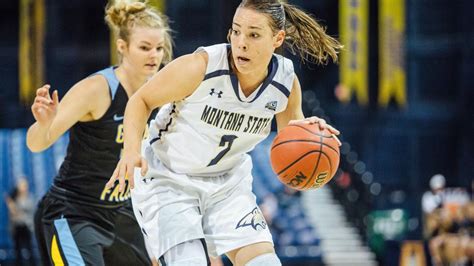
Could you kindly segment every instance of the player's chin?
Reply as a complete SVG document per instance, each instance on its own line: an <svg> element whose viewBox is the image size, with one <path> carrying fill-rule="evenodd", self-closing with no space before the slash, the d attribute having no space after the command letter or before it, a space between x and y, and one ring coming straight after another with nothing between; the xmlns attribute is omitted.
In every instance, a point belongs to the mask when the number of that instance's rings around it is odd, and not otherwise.
<svg viewBox="0 0 474 266"><path fill-rule="evenodd" d="M250 74L254 72L254 70L250 65L246 65L242 66L243 65L237 65L236 67L238 72L242 74Z"/></svg>
<svg viewBox="0 0 474 266"><path fill-rule="evenodd" d="M156 73L158 70L158 66L156 65L145 65L145 67L143 69L144 74L148 75L152 75Z"/></svg>

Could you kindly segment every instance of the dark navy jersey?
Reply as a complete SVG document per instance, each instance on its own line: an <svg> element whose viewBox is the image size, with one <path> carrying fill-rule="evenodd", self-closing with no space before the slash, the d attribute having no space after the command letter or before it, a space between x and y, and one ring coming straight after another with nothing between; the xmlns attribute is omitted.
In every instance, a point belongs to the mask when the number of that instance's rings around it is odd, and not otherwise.
<svg viewBox="0 0 474 266"><path fill-rule="evenodd" d="M103 75L107 80L109 87L111 100L111 104L103 116L98 120L86 122L78 122L70 129L69 136L69 143L66 156L54 181L51 191L53 195L75 202L102 207L116 207L120 206L130 198L130 193L127 181L126 189L121 194L118 190L118 185L106 190L105 185L111 176L120 158L123 145L123 121L124 113L128 98L126 91L120 83L115 75L113 66L96 73L95 75Z"/></svg>

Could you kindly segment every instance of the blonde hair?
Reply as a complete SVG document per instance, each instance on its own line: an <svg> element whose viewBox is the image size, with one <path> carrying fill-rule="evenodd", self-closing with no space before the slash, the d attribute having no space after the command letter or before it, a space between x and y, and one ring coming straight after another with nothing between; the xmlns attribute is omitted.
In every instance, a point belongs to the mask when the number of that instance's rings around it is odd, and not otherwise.
<svg viewBox="0 0 474 266"><path fill-rule="evenodd" d="M343 47L336 39L326 34L325 27L321 26L313 17L295 6L278 0L243 0L238 7L249 8L266 15L269 17L270 25L274 33L283 30L286 32L285 43L290 51L294 54L298 54L303 61L311 62L321 64L327 64L330 57L333 62L337 62L339 50Z"/></svg>
<svg viewBox="0 0 474 266"><path fill-rule="evenodd" d="M168 18L159 11L143 2L139 2L120 0L110 1L106 8L106 12L105 19L110 29L114 32L116 37L122 39L128 43L129 42L131 29L135 27L146 27L155 28L163 30L164 38L164 56L162 62L164 64L169 63L172 59L172 45L171 30L168 23Z"/></svg>

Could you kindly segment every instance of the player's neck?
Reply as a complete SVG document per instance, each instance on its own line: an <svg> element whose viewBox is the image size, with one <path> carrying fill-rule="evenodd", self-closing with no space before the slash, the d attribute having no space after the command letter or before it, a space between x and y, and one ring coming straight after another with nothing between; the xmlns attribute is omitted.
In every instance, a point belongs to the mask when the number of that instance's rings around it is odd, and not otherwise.
<svg viewBox="0 0 474 266"><path fill-rule="evenodd" d="M129 96L129 97L135 92L146 82L147 78L146 76L141 75L136 71L132 68L124 64L122 64L116 69L116 73L117 77Z"/></svg>
<svg viewBox="0 0 474 266"><path fill-rule="evenodd" d="M245 96L247 97L251 94L260 86L267 76L268 74L268 69L264 69L261 73L254 72L250 74L244 74L237 72L236 74L239 81L240 86Z"/></svg>

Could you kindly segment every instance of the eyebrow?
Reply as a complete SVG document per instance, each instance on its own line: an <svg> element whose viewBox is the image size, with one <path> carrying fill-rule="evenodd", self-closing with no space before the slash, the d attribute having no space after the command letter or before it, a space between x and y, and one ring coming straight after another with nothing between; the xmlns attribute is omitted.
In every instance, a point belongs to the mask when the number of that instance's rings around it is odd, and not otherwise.
<svg viewBox="0 0 474 266"><path fill-rule="evenodd" d="M253 26L248 27L251 29L255 29L262 30L262 28L261 27ZM235 22L233 22L233 24L239 27L241 27L241 25Z"/></svg>
<svg viewBox="0 0 474 266"><path fill-rule="evenodd" d="M153 45L147 41L140 41L140 45L141 44L151 45L149 46ZM164 45L164 41L162 41L157 44L159 45Z"/></svg>

